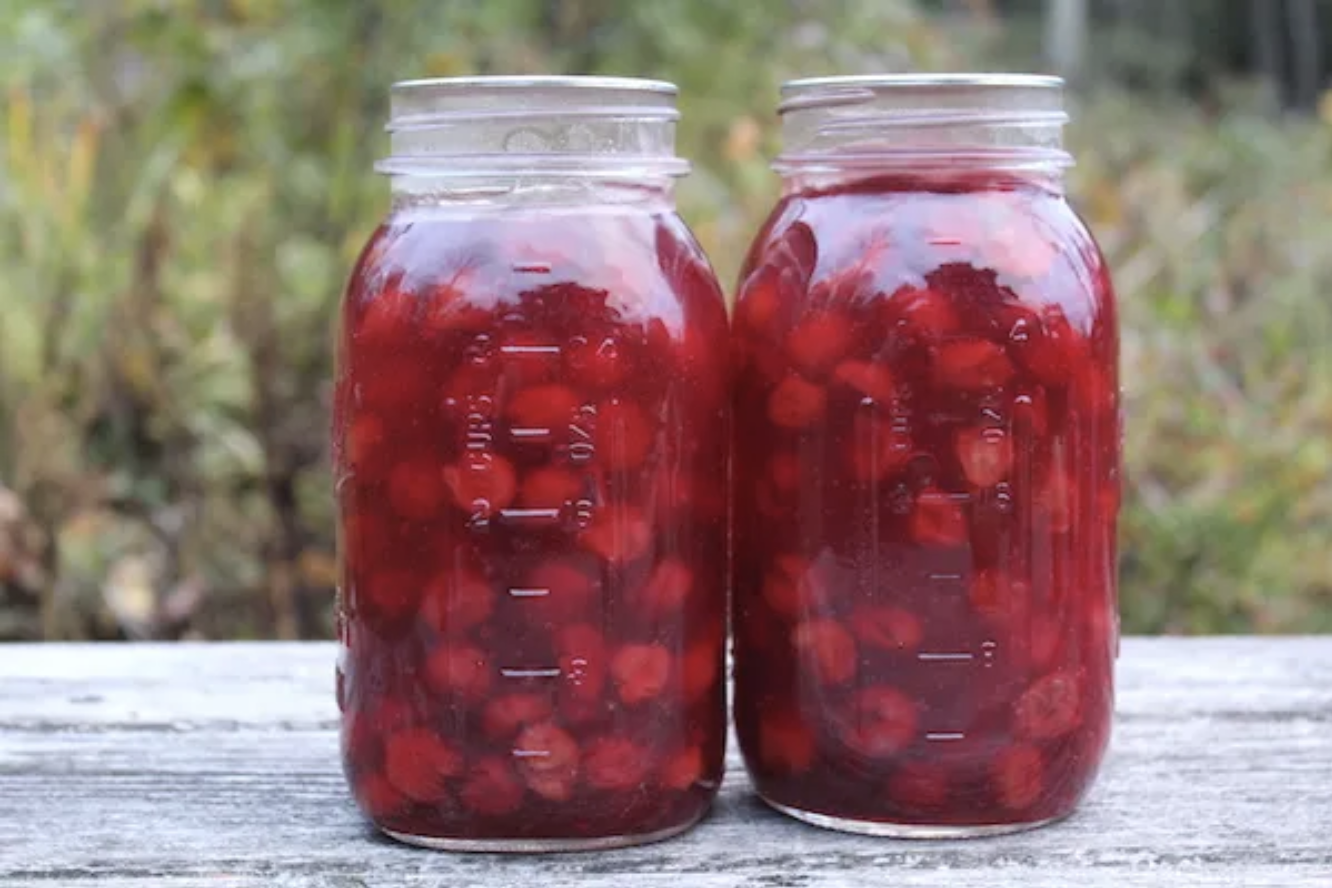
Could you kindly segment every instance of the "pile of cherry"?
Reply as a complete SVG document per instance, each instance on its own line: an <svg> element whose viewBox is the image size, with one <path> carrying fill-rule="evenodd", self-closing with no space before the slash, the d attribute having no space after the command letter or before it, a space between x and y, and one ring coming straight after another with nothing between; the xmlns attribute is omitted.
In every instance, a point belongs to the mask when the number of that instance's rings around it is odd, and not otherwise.
<svg viewBox="0 0 1332 888"><path fill-rule="evenodd" d="M733 586L737 732L758 791L780 806L850 820L959 826L1038 822L1069 812L1094 778L1108 736L1116 633L1114 571L1120 431L1113 304L1101 257L1066 204L1038 189L956 180L948 188L901 178L785 197L749 255L730 335L716 282L678 219L630 215L567 226L549 219L395 218L375 235L355 274L344 317L334 436L341 528L344 745L346 768L360 804L381 827L413 836L510 839L644 835L689 824L704 812L720 780L725 722L722 662L727 584Z"/></svg>
<svg viewBox="0 0 1332 888"><path fill-rule="evenodd" d="M358 269L344 316L334 438L341 525L344 759L358 801L380 826L413 836L511 839L639 835L687 824L703 813L720 780L725 723L722 676L726 570L726 321L723 300L691 238L671 219L629 215L598 220L599 235L622 246L588 245L552 220L533 217L489 229L483 220L397 220L377 233Z"/></svg>
<svg viewBox="0 0 1332 888"><path fill-rule="evenodd" d="M1034 822L1068 812L1093 779L1108 734L1114 645L1114 527L1118 506L1119 430L1113 308L1099 255L1062 202L1036 189L927 189L912 181L883 180L832 191L786 197L749 259L736 309L736 428L735 602L737 730L759 792L779 804L836 818L954 826Z"/></svg>

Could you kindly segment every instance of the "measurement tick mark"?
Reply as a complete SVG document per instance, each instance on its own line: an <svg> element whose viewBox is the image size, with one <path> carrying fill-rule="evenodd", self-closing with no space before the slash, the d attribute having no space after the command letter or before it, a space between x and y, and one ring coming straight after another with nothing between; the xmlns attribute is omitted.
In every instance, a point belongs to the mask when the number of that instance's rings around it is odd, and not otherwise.
<svg viewBox="0 0 1332 888"><path fill-rule="evenodd" d="M533 427L510 427L509 433L512 438L545 438L551 436L551 429L547 428Z"/></svg>
<svg viewBox="0 0 1332 888"><path fill-rule="evenodd" d="M917 654L918 660L926 662L962 662L974 660L974 655L967 652L922 652Z"/></svg>
<svg viewBox="0 0 1332 888"><path fill-rule="evenodd" d="M930 732L925 734L925 740L930 741L946 742L959 741L965 739L965 733L961 732Z"/></svg>
<svg viewBox="0 0 1332 888"><path fill-rule="evenodd" d="M499 510L500 517L507 522L519 522L540 523L555 522L559 520L561 513L560 508L536 508L530 509L508 508Z"/></svg>
<svg viewBox="0 0 1332 888"><path fill-rule="evenodd" d="M504 354L517 355L550 355L557 356L561 354L563 349L558 345L501 345L499 351Z"/></svg>
<svg viewBox="0 0 1332 888"><path fill-rule="evenodd" d="M527 750L513 749L512 754L518 758L541 757L548 757L551 753L547 750Z"/></svg>
<svg viewBox="0 0 1332 888"><path fill-rule="evenodd" d="M508 591L511 596L515 598L535 598L548 596L551 591L547 588L510 588Z"/></svg>
<svg viewBox="0 0 1332 888"><path fill-rule="evenodd" d="M559 677L562 673L560 668L556 667L550 668L534 668L528 669L502 668L499 670L501 675L506 678L550 678Z"/></svg>

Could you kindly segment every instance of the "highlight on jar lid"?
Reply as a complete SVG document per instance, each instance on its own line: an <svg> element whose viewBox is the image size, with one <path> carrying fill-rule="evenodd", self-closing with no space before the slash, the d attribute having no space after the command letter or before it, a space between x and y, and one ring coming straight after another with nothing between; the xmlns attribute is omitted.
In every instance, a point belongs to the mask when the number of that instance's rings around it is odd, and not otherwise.
<svg viewBox="0 0 1332 888"><path fill-rule="evenodd" d="M675 129L679 116L676 85L665 81L622 77L544 75L540 76L477 76L400 81L390 90L390 156L375 166L382 174L438 177L472 177L509 173L567 171L593 177L678 176L688 173L690 164L675 155Z"/></svg>
<svg viewBox="0 0 1332 888"><path fill-rule="evenodd" d="M1015 160L1063 167L1073 162L1062 146L1062 128L1069 118L1064 108L1064 81L1055 75L954 73L950 74L883 74L800 78L782 84L780 110L785 150L777 165L798 165L810 157L835 153L844 158L858 154L914 154L970 152L1011 155Z"/></svg>

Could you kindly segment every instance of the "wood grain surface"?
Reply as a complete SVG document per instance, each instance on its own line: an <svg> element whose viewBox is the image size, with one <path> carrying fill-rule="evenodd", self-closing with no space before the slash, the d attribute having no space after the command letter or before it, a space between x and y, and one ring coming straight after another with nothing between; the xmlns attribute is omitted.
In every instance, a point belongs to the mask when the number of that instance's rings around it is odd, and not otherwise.
<svg viewBox="0 0 1332 888"><path fill-rule="evenodd" d="M339 767L332 685L334 649L330 644L27 645L0 647L0 888L100 885L108 888L450 886L671 888L887 886L1020 886L1024 888L1332 886L1332 638L1128 639L1120 663L1118 712L1112 750L1096 790L1078 814L1057 826L1017 836L954 842L911 842L854 837L818 830L781 817L754 801L733 746L726 782L713 814L692 832L669 842L621 851L525 857L444 854L405 847L377 837L358 816L345 790Z"/></svg>

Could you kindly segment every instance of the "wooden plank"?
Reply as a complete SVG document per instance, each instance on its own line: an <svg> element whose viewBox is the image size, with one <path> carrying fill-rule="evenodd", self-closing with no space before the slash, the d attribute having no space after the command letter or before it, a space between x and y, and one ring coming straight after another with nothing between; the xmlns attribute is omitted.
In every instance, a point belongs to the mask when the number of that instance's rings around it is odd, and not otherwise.
<svg viewBox="0 0 1332 888"><path fill-rule="evenodd" d="M0 887L91 884L121 888L208 886L451 886L618 886L838 888L873 884L1050 888L1117 886L1325 886L1332 883L1332 639L1130 640L1125 643L1115 740L1105 774L1081 812L1061 825L1028 834L981 841L916 843L845 836L803 826L770 812L751 797L734 751L721 797L711 818L686 836L658 845L612 852L520 858L442 854L403 847L377 837L361 822L347 798L338 767L330 645L0 646Z"/></svg>

